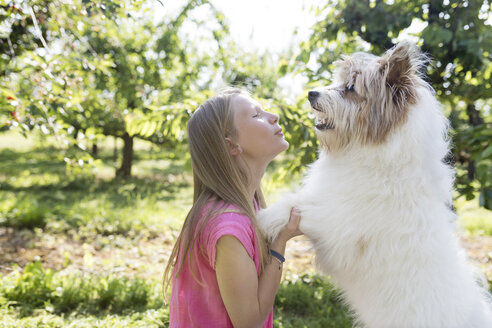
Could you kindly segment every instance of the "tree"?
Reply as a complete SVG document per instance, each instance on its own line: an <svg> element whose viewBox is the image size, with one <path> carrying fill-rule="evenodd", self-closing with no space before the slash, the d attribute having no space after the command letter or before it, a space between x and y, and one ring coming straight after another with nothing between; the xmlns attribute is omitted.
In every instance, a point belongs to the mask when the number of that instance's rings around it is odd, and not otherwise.
<svg viewBox="0 0 492 328"><path fill-rule="evenodd" d="M291 65L307 73L312 83L319 83L331 77L332 62L342 54L360 50L367 50L380 55L403 38L413 37L433 61L427 72L430 84L434 87L441 102L446 105L446 110L451 121L454 138L452 162L457 166L457 190L471 200L478 192L480 199L480 205L492 210L492 116L490 110L492 102L491 80L492 66L492 29L489 18L492 8L487 0L479 1L453 0L444 1L432 0L396 0L392 1L370 0L346 0L344 1L327 1L325 6L318 9L320 20L314 27L310 39L302 44L300 53ZM298 68L309 62L312 56L318 63L316 67ZM421 26L420 31L412 32L414 26Z"/></svg>
<svg viewBox="0 0 492 328"><path fill-rule="evenodd" d="M3 31L0 38L0 132L12 127L21 126L24 133L29 125L22 124L25 118L20 115L16 108L19 102L12 90L12 77L23 73L15 63L26 52L32 53L42 49L46 50L49 48L48 41L48 31L51 36L54 31L50 29L50 24L53 20L52 13L63 9L71 11L74 17L78 17L78 13L100 12L111 18L116 17L115 10L127 7L126 0L113 0L83 1L79 6L80 11L74 11L76 6L67 6L66 2L55 0L34 0L30 1L16 0L2 0L0 4L0 21ZM138 10L142 1L131 1L130 10Z"/></svg>
<svg viewBox="0 0 492 328"><path fill-rule="evenodd" d="M220 13L206 1L192 0L186 4L175 18L168 18L156 25L149 14L145 19L146 6L128 11L124 1L103 1L88 6L86 2L76 3L54 1L49 4L50 20L45 27L48 31L47 48L36 48L24 55L30 59L10 64L20 73L14 84L10 82L10 94L21 117L19 124L26 132L36 127L61 139L70 136L76 145L78 136L103 135L120 138L124 141L122 162L116 174L125 178L131 175L134 138L141 138L156 143L172 146L182 143L184 126L192 109L203 96L192 93L201 87L198 81L206 68L212 66L214 53L200 53L195 40L183 37L181 27L188 23L203 27L204 21L193 18L192 11L197 7L207 5L211 9L209 18L216 19L215 26L201 29L202 33L216 43L227 28ZM106 11L109 4L113 5L110 16ZM32 79L23 79L27 74Z"/></svg>

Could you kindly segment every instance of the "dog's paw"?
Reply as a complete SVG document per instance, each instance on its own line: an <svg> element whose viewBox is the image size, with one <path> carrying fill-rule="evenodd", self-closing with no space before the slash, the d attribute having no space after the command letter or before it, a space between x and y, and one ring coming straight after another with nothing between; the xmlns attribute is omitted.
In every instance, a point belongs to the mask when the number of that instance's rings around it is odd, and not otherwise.
<svg viewBox="0 0 492 328"><path fill-rule="evenodd" d="M284 201L280 201L265 209L259 211L257 215L258 223L260 229L265 239L270 243L275 240L280 232L288 222L290 217L290 211L292 207L288 202Z"/></svg>
<svg viewBox="0 0 492 328"><path fill-rule="evenodd" d="M288 215L286 220L275 216L274 217L275 213L269 209L259 210L258 217L258 221L259 227L264 237L267 241L269 243L276 239L282 229L288 221Z"/></svg>

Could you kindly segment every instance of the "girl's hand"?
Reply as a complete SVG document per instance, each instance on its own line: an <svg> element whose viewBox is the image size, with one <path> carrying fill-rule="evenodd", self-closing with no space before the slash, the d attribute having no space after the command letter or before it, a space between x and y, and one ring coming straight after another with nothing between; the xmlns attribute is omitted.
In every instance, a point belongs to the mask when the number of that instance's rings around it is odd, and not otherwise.
<svg viewBox="0 0 492 328"><path fill-rule="evenodd" d="M296 236L302 235L303 234L301 230L299 229L299 225L301 218L301 214L300 212L297 208L293 207L291 209L289 221L281 231L278 236L276 240L286 242L290 239Z"/></svg>

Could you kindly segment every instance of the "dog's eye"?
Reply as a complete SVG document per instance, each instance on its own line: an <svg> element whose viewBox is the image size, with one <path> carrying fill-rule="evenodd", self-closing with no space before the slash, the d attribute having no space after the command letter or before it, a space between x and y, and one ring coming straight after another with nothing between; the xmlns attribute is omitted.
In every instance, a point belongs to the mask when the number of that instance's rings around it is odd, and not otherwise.
<svg viewBox="0 0 492 328"><path fill-rule="evenodd" d="M345 87L345 91L351 92L355 91L355 87L352 83L352 85L348 85Z"/></svg>

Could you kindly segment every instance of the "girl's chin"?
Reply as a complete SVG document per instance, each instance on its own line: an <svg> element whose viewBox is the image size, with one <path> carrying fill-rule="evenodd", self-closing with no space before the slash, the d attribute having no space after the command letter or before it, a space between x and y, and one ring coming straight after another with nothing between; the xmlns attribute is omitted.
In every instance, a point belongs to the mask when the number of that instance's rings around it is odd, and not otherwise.
<svg viewBox="0 0 492 328"><path fill-rule="evenodd" d="M284 149L281 151L284 151L288 149L290 145L289 144L285 139L281 139L283 140Z"/></svg>
<svg viewBox="0 0 492 328"><path fill-rule="evenodd" d="M282 144L281 144L277 153L277 155L278 155L283 152L287 150L288 149L290 145L289 144L286 140L283 140Z"/></svg>

